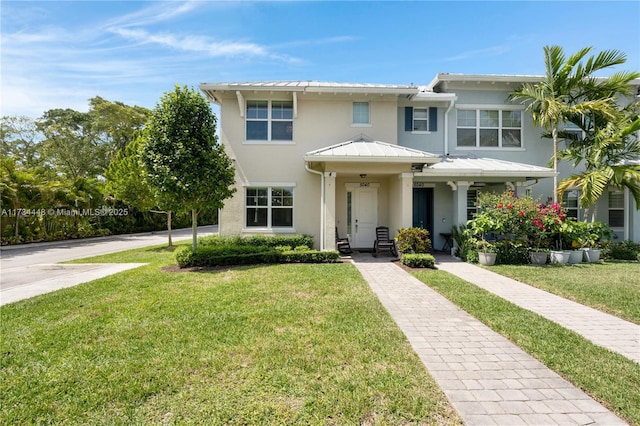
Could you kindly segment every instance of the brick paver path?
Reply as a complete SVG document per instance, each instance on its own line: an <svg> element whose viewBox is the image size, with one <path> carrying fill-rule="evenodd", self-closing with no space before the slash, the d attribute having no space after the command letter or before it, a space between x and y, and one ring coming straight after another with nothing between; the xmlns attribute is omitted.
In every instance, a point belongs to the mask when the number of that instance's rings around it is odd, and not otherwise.
<svg viewBox="0 0 640 426"><path fill-rule="evenodd" d="M564 327L581 335L596 344L616 352L640 364L640 325L629 322L614 316L563 298L503 276L480 267L447 256L438 258L437 268L451 273L521 307L536 313L559 324Z"/></svg>
<svg viewBox="0 0 640 426"><path fill-rule="evenodd" d="M409 274L389 261L375 262L368 256L354 256L354 263L404 333L424 364L468 425L555 425L560 424L619 425L627 424L604 407L503 337L496 333Z"/></svg>

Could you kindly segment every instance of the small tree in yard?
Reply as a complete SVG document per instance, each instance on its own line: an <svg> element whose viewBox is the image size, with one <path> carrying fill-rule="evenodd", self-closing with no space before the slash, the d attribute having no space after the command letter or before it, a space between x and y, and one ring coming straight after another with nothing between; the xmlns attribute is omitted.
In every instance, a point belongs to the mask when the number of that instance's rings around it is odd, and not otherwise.
<svg viewBox="0 0 640 426"><path fill-rule="evenodd" d="M173 92L165 93L153 111L150 119L143 133L144 143L141 152L141 160L149 182L168 211L192 211L193 240L192 245L194 251L197 247L197 218L199 210L205 208L219 209L223 207L223 201L231 196L235 191L233 187L235 173L232 162L218 141L216 134L216 118L204 97L192 89L177 86Z"/></svg>

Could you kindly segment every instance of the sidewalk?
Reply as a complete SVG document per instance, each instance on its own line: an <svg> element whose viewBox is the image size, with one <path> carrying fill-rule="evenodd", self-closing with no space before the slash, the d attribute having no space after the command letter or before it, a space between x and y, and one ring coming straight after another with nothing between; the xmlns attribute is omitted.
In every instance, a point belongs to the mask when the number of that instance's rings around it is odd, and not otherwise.
<svg viewBox="0 0 640 426"><path fill-rule="evenodd" d="M60 264L59 262L117 252L125 250L163 244L167 243L167 231L130 234L83 239L36 243L5 247L0 252L0 306L53 291L73 286L142 265L137 263L117 264ZM191 228L172 230L173 240L177 241L191 238ZM198 228L198 236L210 235L217 232L217 226L206 225Z"/></svg>
<svg viewBox="0 0 640 426"><path fill-rule="evenodd" d="M626 423L604 407L509 341L454 305L445 298L385 258L374 259L369 255L355 255L352 260L406 336L414 349L464 420L467 425L550 425L565 424L622 425ZM455 271L464 269L464 265L439 258L438 268Z"/></svg>
<svg viewBox="0 0 640 426"><path fill-rule="evenodd" d="M563 298L503 276L483 268L478 267L449 256L437 256L437 268L446 271L501 297L521 307L536 313L560 325L581 335L596 344L618 353L640 364L640 326L614 316Z"/></svg>

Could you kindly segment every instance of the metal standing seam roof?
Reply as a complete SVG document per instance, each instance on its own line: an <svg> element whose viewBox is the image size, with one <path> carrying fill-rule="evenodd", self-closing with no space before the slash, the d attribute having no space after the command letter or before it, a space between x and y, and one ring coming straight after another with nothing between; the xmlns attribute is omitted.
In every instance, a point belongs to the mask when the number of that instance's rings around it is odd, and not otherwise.
<svg viewBox="0 0 640 426"><path fill-rule="evenodd" d="M420 176L456 176L500 177L504 176L523 177L553 177L555 173L551 168L509 161L490 158L465 156L449 156L436 163L424 168L422 172L417 174Z"/></svg>
<svg viewBox="0 0 640 426"><path fill-rule="evenodd" d="M440 156L422 151L373 140L368 140L363 137L355 140L351 140L306 153L304 157L305 161L362 162L385 162L408 163L432 163L440 161Z"/></svg>

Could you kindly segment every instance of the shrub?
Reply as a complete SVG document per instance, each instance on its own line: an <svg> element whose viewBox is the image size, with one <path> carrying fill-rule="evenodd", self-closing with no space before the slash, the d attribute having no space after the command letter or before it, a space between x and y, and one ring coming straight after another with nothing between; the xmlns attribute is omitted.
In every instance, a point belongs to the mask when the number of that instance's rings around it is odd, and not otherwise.
<svg viewBox="0 0 640 426"><path fill-rule="evenodd" d="M226 237L212 236L204 239L195 252L189 247L181 247L176 252L176 261L180 267L195 267L258 264L281 263L331 263L339 261L339 256L337 251L320 252L312 249L313 239L307 236L268 237L260 236L243 238L239 237Z"/></svg>
<svg viewBox="0 0 640 426"><path fill-rule="evenodd" d="M636 260L640 254L640 244L634 242L629 240L617 242L604 245L603 250L603 256L607 258L621 260Z"/></svg>
<svg viewBox="0 0 640 426"><path fill-rule="evenodd" d="M512 265L525 264L529 263L529 255L530 247L522 242L514 241L504 240L502 241L496 241L494 245L497 255L496 264L507 264Z"/></svg>
<svg viewBox="0 0 640 426"><path fill-rule="evenodd" d="M219 236L215 235L202 238L199 241L200 245L208 246L215 245L254 246L265 246L274 248L280 246L285 246L294 247L305 246L309 248L313 248L313 237L305 235L280 235L268 236L260 235L244 237L238 236Z"/></svg>
<svg viewBox="0 0 640 426"><path fill-rule="evenodd" d="M434 256L430 254L420 253L406 253L401 255L401 263L408 267L415 268L434 268L435 264L435 260Z"/></svg>
<svg viewBox="0 0 640 426"><path fill-rule="evenodd" d="M432 246L432 243L429 237L429 233L426 229L415 227L410 228L402 228L398 230L398 233L395 239L398 245L398 250L402 253L429 253Z"/></svg>

